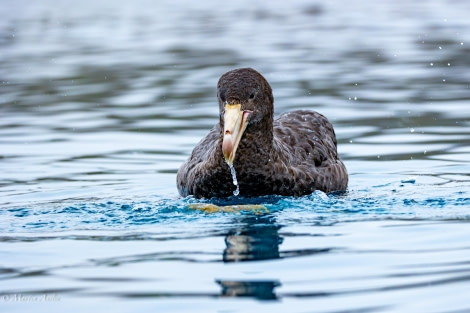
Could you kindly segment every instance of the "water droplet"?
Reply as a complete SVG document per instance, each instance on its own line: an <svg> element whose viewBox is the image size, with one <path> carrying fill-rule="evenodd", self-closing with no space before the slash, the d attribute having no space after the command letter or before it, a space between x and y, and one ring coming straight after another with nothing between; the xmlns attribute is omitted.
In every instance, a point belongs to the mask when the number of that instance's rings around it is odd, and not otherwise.
<svg viewBox="0 0 470 313"><path fill-rule="evenodd" d="M234 196L238 196L239 194L239 187L238 183L235 169L233 165L234 164L229 164L229 166L231 173L233 181L233 183L236 187L236 190L232 192Z"/></svg>
<svg viewBox="0 0 470 313"><path fill-rule="evenodd" d="M460 45L463 45L465 43L461 42Z"/></svg>
<svg viewBox="0 0 470 313"><path fill-rule="evenodd" d="M451 63L447 63L447 66L451 66Z"/></svg>
<svg viewBox="0 0 470 313"><path fill-rule="evenodd" d="M410 131L412 133L416 132L415 131L414 128L411 128Z"/></svg>
<svg viewBox="0 0 470 313"><path fill-rule="evenodd" d="M435 65L431 62L430 65L431 66Z"/></svg>
<svg viewBox="0 0 470 313"><path fill-rule="evenodd" d="M442 48L443 47L439 46L439 49L442 50Z"/></svg>
<svg viewBox="0 0 470 313"><path fill-rule="evenodd" d="M446 82L446 79L442 79L443 82Z"/></svg>
<svg viewBox="0 0 470 313"><path fill-rule="evenodd" d="M354 101L357 101L357 97L354 97Z"/></svg>

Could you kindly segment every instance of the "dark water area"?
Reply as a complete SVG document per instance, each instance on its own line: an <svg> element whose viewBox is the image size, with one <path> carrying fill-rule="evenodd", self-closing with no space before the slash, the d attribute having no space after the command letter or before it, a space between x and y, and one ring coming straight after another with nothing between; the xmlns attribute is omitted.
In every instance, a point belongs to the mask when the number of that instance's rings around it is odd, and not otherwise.
<svg viewBox="0 0 470 313"><path fill-rule="evenodd" d="M254 2L174 1L170 3L146 1L15 1L2 1L0 13L0 312L45 312L87 310L138 312L470 312L470 89L470 2L461 0L401 1L288 1ZM196 208L215 201L181 198L176 191L176 172L198 142L219 119L215 85L222 74L237 67L254 67L265 76L273 88L276 114L295 109L311 109L326 115L335 126L339 152L351 175L347 193L331 196L320 192L299 198L273 196L255 199L232 199L218 204L240 203L262 205L262 209L207 212Z"/></svg>

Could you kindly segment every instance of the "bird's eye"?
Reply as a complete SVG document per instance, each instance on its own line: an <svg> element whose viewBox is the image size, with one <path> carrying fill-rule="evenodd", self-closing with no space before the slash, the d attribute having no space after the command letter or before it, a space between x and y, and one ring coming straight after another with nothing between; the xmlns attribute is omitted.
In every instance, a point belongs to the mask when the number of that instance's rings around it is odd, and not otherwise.
<svg viewBox="0 0 470 313"><path fill-rule="evenodd" d="M250 94L249 99L251 99L251 100L255 98L255 93L254 92Z"/></svg>
<svg viewBox="0 0 470 313"><path fill-rule="evenodd" d="M219 94L219 96L222 102L226 102L225 92L223 89Z"/></svg>

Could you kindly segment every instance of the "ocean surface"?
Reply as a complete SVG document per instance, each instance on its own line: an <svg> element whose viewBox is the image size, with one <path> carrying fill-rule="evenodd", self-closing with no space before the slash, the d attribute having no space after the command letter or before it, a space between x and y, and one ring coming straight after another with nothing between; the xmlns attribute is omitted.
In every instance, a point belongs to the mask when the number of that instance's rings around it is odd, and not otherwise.
<svg viewBox="0 0 470 313"><path fill-rule="evenodd" d="M0 312L8 312L250 312L331 313L408 312L455 313L470 312L470 21L470 2L465 0L394 1L231 1L52 1L5 0L0 7ZM239 67L254 67L266 77L274 91L276 115L292 109L313 109L327 116L336 128L339 152L351 175L347 193L339 195L317 192L300 198L271 196L256 199L200 200L178 196L175 173L199 141L219 119L215 83L224 72ZM211 204L228 205L236 203L255 204L255 208L200 209Z"/></svg>

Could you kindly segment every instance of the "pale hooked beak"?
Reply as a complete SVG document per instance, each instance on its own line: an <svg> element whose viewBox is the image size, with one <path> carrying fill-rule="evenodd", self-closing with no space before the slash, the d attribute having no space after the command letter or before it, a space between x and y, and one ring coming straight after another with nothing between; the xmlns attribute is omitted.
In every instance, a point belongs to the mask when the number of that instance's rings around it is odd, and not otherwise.
<svg viewBox="0 0 470 313"><path fill-rule="evenodd" d="M241 104L225 104L224 123L224 134L222 146L222 150L224 155L225 160L229 165L233 164L235 158L235 154L240 141L243 134L247 126L247 119L251 112L252 111L244 110L246 111L241 110Z"/></svg>

